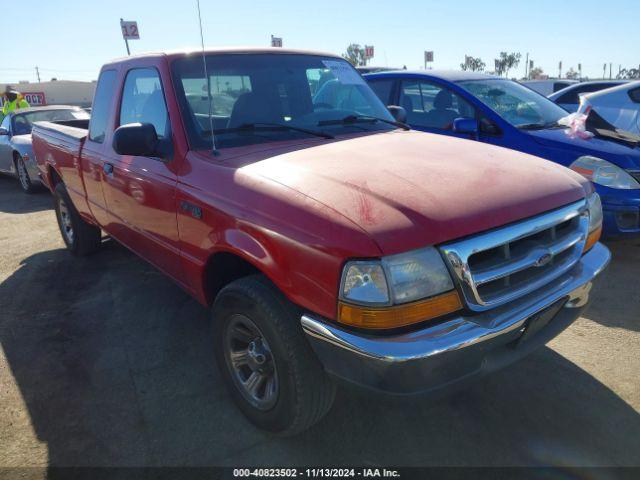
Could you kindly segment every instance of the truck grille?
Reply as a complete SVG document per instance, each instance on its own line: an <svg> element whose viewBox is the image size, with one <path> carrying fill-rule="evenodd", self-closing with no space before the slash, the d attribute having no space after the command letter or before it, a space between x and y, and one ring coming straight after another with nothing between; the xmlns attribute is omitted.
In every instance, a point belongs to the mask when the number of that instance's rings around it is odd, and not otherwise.
<svg viewBox="0 0 640 480"><path fill-rule="evenodd" d="M539 288L555 279L571 268L581 257L587 237L589 220L586 202L580 201L559 209L519 222L475 236L441 246L441 250L449 268L463 291L468 305L472 310L481 311L504 304Z"/></svg>

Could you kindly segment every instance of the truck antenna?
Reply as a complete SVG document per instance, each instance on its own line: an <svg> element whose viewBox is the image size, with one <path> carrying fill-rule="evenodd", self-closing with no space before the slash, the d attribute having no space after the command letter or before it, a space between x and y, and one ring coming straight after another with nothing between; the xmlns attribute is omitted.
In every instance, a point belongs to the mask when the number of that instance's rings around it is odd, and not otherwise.
<svg viewBox="0 0 640 480"><path fill-rule="evenodd" d="M210 130L212 147L212 155L219 155L219 152L216 148L213 120L212 111L211 79L208 75L204 44L202 23L200 5L200 1L196 0L198 13L201 42L203 67L207 85L208 113Z"/></svg>

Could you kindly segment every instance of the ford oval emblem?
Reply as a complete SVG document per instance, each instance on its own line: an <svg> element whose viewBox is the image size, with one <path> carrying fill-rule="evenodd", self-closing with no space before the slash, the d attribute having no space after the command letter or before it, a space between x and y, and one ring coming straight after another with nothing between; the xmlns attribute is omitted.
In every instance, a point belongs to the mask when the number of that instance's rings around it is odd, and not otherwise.
<svg viewBox="0 0 640 480"><path fill-rule="evenodd" d="M546 265L552 260L553 256L550 252L548 252L543 254L538 258L534 264L537 267L542 267Z"/></svg>

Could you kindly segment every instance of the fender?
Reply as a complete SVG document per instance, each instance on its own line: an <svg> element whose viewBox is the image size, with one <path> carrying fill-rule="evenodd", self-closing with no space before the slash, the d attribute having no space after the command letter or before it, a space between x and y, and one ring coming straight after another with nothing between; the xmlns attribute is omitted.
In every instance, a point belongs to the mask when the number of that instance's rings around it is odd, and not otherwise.
<svg viewBox="0 0 640 480"><path fill-rule="evenodd" d="M221 232L212 232L209 236L212 246L206 261L201 265L199 278L201 283L195 287L197 295L205 305L211 305L218 290L228 283L246 274L254 272L263 274L281 291L295 303L296 295L291 296L293 282L290 277L290 272L275 259L281 255L271 255L273 250L279 248L275 244L268 248L259 240L248 232L237 228L231 228ZM227 254L223 264L215 266L216 258L221 259L220 254ZM230 261L233 256L236 260Z"/></svg>

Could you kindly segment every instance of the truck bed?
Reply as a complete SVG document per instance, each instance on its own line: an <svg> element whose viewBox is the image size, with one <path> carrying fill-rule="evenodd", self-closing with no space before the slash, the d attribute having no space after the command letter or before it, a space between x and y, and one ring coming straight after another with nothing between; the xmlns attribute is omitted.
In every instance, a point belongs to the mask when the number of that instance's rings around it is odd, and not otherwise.
<svg viewBox="0 0 640 480"><path fill-rule="evenodd" d="M80 157L83 145L88 133L88 129L73 125L88 126L88 120L76 122L35 122L32 131L33 150L43 182L53 193L55 186L55 177L64 178L66 188L73 202L80 211L86 211L87 205L80 164Z"/></svg>

